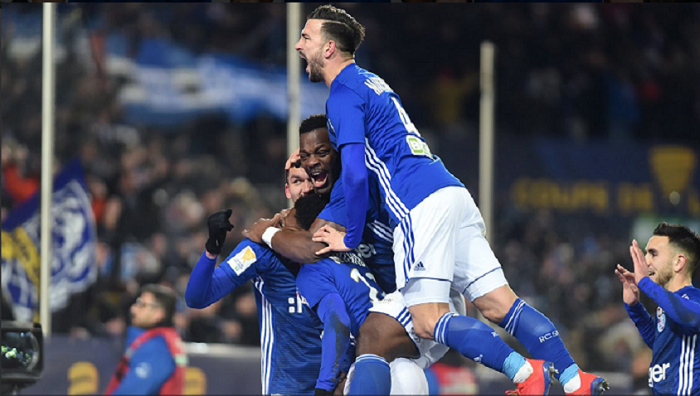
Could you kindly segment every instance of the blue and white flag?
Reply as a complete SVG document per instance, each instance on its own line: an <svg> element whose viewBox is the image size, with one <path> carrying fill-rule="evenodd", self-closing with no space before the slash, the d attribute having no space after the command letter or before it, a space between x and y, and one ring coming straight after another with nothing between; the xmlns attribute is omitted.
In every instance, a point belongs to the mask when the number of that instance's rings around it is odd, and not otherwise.
<svg viewBox="0 0 700 396"><path fill-rule="evenodd" d="M75 160L65 166L61 173L55 177L51 208L53 219L51 230L52 237L50 266L51 270L50 295L49 299L52 313L67 306L71 295L83 291L97 279L96 252L96 229L91 204L83 177L83 171L79 160ZM16 321L33 321L39 308L40 246L40 193L38 192L27 201L10 212L6 220L2 222L2 289L6 296L12 299Z"/></svg>
<svg viewBox="0 0 700 396"><path fill-rule="evenodd" d="M290 100L287 88L287 68L247 60L232 54L216 54L212 53L196 54L165 39L142 39L135 54L130 54L128 50L128 38L115 32L107 37L105 63L107 72L113 77L123 79L124 83L120 88L118 96L128 122L148 125L175 126L208 114L218 114L226 116L230 121L239 123L246 122L262 113L283 121L288 118ZM307 75L302 71L299 76L301 80L300 92L301 106L300 115L302 119L312 114L324 113L326 100L329 92L325 84L315 84L310 82Z"/></svg>

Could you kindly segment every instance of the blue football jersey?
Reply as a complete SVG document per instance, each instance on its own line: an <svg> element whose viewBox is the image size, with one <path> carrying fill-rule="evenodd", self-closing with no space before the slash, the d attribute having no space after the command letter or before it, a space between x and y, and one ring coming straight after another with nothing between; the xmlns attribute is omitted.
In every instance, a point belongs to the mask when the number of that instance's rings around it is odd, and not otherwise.
<svg viewBox="0 0 700 396"><path fill-rule="evenodd" d="M240 285L249 280L253 280L257 303L262 355L261 360L262 394L313 394L321 360L321 337L322 325L314 313L303 305L297 291L295 277L276 254L268 248L245 238L218 268L224 271L235 285Z"/></svg>
<svg viewBox="0 0 700 396"><path fill-rule="evenodd" d="M342 298L351 321L351 334L356 337L359 332L359 328L366 318L374 300L383 298L384 294L374 279L373 275L355 253L337 253L330 257L320 260L314 264L303 265L297 276L297 287L304 303L313 308L329 293L338 293Z"/></svg>
<svg viewBox="0 0 700 396"><path fill-rule="evenodd" d="M368 201L367 213L362 238L362 243L354 250L364 261L371 270L382 291L389 293L395 291L396 287L392 245L393 241L393 232L389 225L389 215L381 204L378 188L372 188L370 179L370 195ZM347 212L343 180L339 179L335 182L331 195L331 200L317 217L346 227L347 223Z"/></svg>
<svg viewBox="0 0 700 396"><path fill-rule="evenodd" d="M640 289L656 301L659 305L653 318L640 304L627 308L645 341L654 350L648 376L649 386L656 395L700 395L700 345L698 339L700 316L700 289L691 286L685 287L672 294L648 278L644 278L639 284Z"/></svg>
<svg viewBox="0 0 700 396"><path fill-rule="evenodd" d="M461 182L447 170L441 160L432 154L426 143L406 113L397 94L380 78L352 63L344 68L331 84L329 97L326 103L326 112L331 143L339 152L342 146L349 143L357 143L365 145L365 161L369 174L376 178L382 197L382 201L390 216L392 229L407 215L409 211L424 199L438 189L449 186L464 186Z"/></svg>

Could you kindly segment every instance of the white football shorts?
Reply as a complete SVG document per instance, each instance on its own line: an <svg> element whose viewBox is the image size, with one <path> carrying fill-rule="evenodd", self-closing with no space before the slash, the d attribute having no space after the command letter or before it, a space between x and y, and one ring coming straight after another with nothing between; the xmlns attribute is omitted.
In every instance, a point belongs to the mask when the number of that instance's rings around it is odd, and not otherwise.
<svg viewBox="0 0 700 396"><path fill-rule="evenodd" d="M457 289L471 301L497 288L508 284L499 262L484 235L485 227L483 219L471 195L465 187L451 186L436 191L414 207L395 229L393 245L397 288L402 290L410 278L419 282L423 278L450 281L453 288ZM437 302L445 301L443 297Z"/></svg>

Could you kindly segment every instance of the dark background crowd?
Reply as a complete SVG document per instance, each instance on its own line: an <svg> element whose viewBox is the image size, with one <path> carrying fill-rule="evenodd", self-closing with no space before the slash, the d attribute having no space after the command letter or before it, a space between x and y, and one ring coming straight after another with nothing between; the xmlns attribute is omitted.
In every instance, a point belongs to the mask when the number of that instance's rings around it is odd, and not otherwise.
<svg viewBox="0 0 700 396"><path fill-rule="evenodd" d="M235 122L215 113L169 128L127 123L119 97L125 82L107 72L99 43L115 31L128 36L129 51L136 53L142 39L157 37L170 40L197 54L217 53L234 54L262 65L284 66L287 57L284 4L233 6L219 3L158 6L138 3L59 6L59 52L56 76L56 167L81 157L98 227L98 280L87 292L74 296L68 308L53 317L53 331L78 337L122 335L129 320L128 310L139 285L156 281L172 285L183 295L191 269L205 248L207 216L223 208L233 208L233 229L222 252L226 255L242 238L239 232L260 217L268 217L287 205L283 193L287 122L262 113L245 122ZM699 148L700 142L700 7L691 4L668 7L637 7L620 4L586 4L558 5L541 3L526 5L433 6L423 5L392 6L388 12L378 12L376 7L348 4L346 9L367 27L367 39L356 55L358 63L382 76L399 94L411 118L452 171L468 185L475 185L458 151L446 149L461 137L478 135L479 107L479 45L486 38L497 44L497 134L514 138L539 136L581 142L675 141ZM523 210L505 205L497 207L493 244L515 291L554 320L578 364L590 370L632 372L643 386L650 355L622 307L620 286L612 271L614 263L628 263L629 235L615 235L579 217L576 227L565 227L566 219L548 210ZM28 198L39 186L41 158L41 15L39 6L17 5L2 10L1 94L2 100L2 217ZM186 341L259 345L257 314L251 284L206 309L192 310L181 304L176 322Z"/></svg>

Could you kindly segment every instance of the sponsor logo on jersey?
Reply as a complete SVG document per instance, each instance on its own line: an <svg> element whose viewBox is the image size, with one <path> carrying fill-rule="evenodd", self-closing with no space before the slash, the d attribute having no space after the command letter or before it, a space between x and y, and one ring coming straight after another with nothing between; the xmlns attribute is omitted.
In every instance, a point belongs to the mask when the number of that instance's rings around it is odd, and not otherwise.
<svg viewBox="0 0 700 396"><path fill-rule="evenodd" d="M666 322L666 317L664 312L662 308L661 307L657 307L657 313L656 311L657 321L657 330L658 332L662 332L664 330Z"/></svg>
<svg viewBox="0 0 700 396"><path fill-rule="evenodd" d="M414 267L414 271L425 271L425 268L422 262L418 262Z"/></svg>
<svg viewBox="0 0 700 396"><path fill-rule="evenodd" d="M666 370L670 367L670 363L664 363L662 364L657 364L649 368L649 376L648 383L649 387L653 388L655 382L663 381L666 380Z"/></svg>
<svg viewBox="0 0 700 396"><path fill-rule="evenodd" d="M369 244L363 243L356 248L355 248L354 252L361 256L363 259L367 259L372 257L372 256L376 254L376 250L373 244Z"/></svg>
<svg viewBox="0 0 700 396"><path fill-rule="evenodd" d="M352 263L362 267L366 267L363 259L357 254L353 252L337 252L328 258L339 264L344 263Z"/></svg>
<svg viewBox="0 0 700 396"><path fill-rule="evenodd" d="M249 245L237 254L231 258L227 262L228 264L233 270L237 275L241 275L251 265L256 262L257 258L255 252Z"/></svg>

